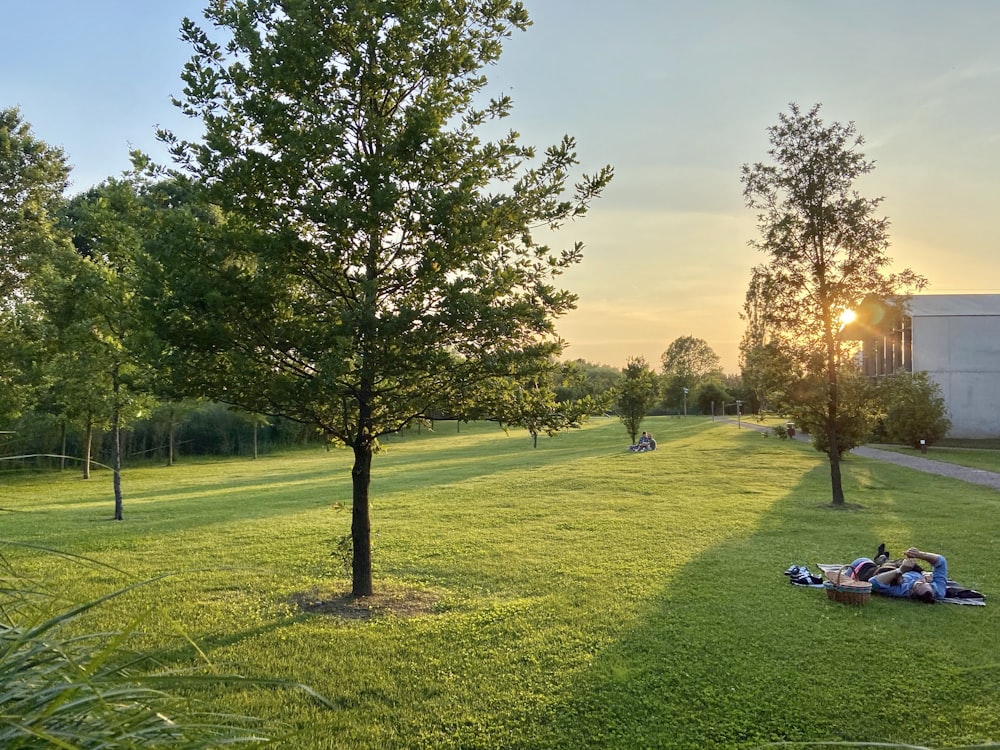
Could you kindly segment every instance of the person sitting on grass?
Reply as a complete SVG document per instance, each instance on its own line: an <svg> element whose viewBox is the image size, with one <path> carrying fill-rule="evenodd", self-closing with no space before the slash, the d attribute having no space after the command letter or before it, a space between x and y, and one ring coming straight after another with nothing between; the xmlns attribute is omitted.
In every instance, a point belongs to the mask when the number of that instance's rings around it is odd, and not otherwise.
<svg viewBox="0 0 1000 750"><path fill-rule="evenodd" d="M637 444L630 446L629 450L633 452L643 452L655 450L656 446L656 442L647 431L644 430L637 443Z"/></svg>
<svg viewBox="0 0 1000 750"><path fill-rule="evenodd" d="M905 553L905 558L898 567L881 570L870 577L869 581L872 585L872 593L899 598L912 598L927 603L933 603L937 600L945 598L947 586L947 561L943 555L922 551L912 546ZM933 570L929 573L924 573L919 567L917 560L922 560L931 564Z"/></svg>

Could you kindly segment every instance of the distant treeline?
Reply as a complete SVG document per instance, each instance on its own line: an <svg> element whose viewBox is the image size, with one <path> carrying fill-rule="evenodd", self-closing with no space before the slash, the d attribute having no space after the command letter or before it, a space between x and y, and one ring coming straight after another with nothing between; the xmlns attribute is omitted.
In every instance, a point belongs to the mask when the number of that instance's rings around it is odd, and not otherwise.
<svg viewBox="0 0 1000 750"><path fill-rule="evenodd" d="M322 442L322 437L316 430L282 418L262 418L213 401L187 405L173 412L175 419L167 421L163 410L146 419L139 419L122 431L123 459L127 461L176 459L185 455L249 456L291 446ZM0 436L0 471L36 466L51 467L55 464L72 466L84 458L86 433L45 415L29 414L17 422L14 429ZM98 464L109 464L111 460L111 433L95 428L92 440L92 461Z"/></svg>

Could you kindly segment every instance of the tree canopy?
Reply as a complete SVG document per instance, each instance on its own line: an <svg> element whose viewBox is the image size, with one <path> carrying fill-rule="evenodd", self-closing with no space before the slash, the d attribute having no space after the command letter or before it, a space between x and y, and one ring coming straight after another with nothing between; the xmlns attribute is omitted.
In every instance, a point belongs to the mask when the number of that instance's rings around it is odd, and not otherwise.
<svg viewBox="0 0 1000 750"><path fill-rule="evenodd" d="M688 335L675 339L668 347L661 357L662 370L665 375L689 379L692 385L698 380L712 374L721 374L721 359L705 340Z"/></svg>
<svg viewBox="0 0 1000 750"><path fill-rule="evenodd" d="M24 375L24 363L30 365L36 358L31 352L34 342L30 333L30 311L26 305L31 296L27 286L31 266L47 259L59 243L56 225L63 192L68 182L69 169L62 151L37 139L17 108L0 109L0 422L16 417L31 401L33 389Z"/></svg>
<svg viewBox="0 0 1000 750"><path fill-rule="evenodd" d="M8 308L17 295L26 274L26 265L33 256L44 255L45 243L52 241L55 222L62 199L62 194L68 183L69 168L62 151L37 139L17 108L0 110L0 307Z"/></svg>
<svg viewBox="0 0 1000 750"><path fill-rule="evenodd" d="M694 400L694 391L710 376L722 377L721 359L705 340L687 334L672 341L661 357L662 372L664 376L664 397L667 404L679 406Z"/></svg>
<svg viewBox="0 0 1000 750"><path fill-rule="evenodd" d="M218 41L187 19L181 33L193 48L179 108L204 123L204 139L190 143L162 134L204 205L218 207L174 216L151 250L157 261L150 288L161 314L160 332L174 349L173 365L201 392L259 413L282 415L313 426L353 449L353 591L358 596L372 593L368 488L378 438L438 410L467 414L485 386L500 379L529 385L551 369L562 346L553 321L575 306L576 296L553 283L559 273L582 260L582 245L550 248L551 231L582 215L612 177L610 166L590 176L577 173L576 146L568 136L539 155L513 131L486 139L512 110L509 96L485 100L483 67L499 59L504 39L530 25L522 4L505 0L445 1L420 4L398 0L356 5L238 0L211 4L205 15L222 39Z"/></svg>

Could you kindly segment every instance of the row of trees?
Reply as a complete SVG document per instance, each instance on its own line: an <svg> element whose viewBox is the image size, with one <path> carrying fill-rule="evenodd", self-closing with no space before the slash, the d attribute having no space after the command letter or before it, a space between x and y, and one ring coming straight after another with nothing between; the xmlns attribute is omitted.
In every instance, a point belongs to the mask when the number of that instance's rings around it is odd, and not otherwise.
<svg viewBox="0 0 1000 750"><path fill-rule="evenodd" d="M192 399L158 399L154 393L143 392L140 397L144 407L122 422L121 448L123 460L138 457L165 461L170 466L180 454L257 455L259 450L323 441L321 433L289 420L250 413L216 402ZM37 383L27 411L3 424L10 428L0 439L0 469L37 464L37 458L64 468L78 459L85 479L90 477L90 465L111 463L113 458L108 431L109 404L101 402L99 391L92 394L97 405L90 420L75 421L72 411L57 399L57 391ZM552 435L568 426L579 424L591 415L611 411L633 411L636 407L624 405L632 386L632 371L578 359L564 364L547 375L544 387L535 390L536 399L521 398L517 417L508 408L507 423L526 427L536 444L540 433ZM691 398L677 404L668 402L669 376L649 371L650 391L641 401L641 414L678 413L687 408L692 413L720 413L745 392L738 377L716 374L692 380ZM90 378L84 370L77 370L49 381L64 386L71 378ZM433 422L473 417L440 413L431 415Z"/></svg>
<svg viewBox="0 0 1000 750"><path fill-rule="evenodd" d="M570 365L581 377L585 387L578 393L596 395L615 389L616 393L628 385L637 366L646 373L650 381L650 398L646 400L648 413L661 414L699 413L704 414L721 414L725 406L732 408L737 398L752 407L752 393L745 388L740 375L725 374L721 367L721 359L705 340L687 334L672 341L661 357L660 368L656 370L642 357L631 358L623 370L578 359ZM578 395L570 390L566 395Z"/></svg>

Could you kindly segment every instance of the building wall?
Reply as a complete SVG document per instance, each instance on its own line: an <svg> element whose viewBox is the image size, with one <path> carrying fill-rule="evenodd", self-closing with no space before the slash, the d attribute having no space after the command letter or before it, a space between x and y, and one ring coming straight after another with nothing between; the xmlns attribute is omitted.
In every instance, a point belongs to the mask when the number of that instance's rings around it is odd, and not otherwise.
<svg viewBox="0 0 1000 750"><path fill-rule="evenodd" d="M1000 295L916 295L906 303L912 322L912 371L926 371L940 386L949 411L952 427L949 436L959 438L1000 438Z"/></svg>

